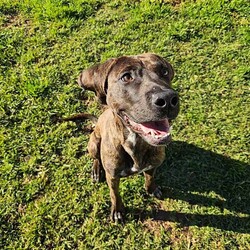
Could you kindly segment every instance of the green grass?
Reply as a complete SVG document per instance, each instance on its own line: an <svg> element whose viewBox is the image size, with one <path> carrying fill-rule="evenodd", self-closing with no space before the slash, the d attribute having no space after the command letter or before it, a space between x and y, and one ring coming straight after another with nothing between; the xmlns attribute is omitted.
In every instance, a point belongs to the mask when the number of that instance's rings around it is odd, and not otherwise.
<svg viewBox="0 0 250 250"><path fill-rule="evenodd" d="M0 220L0 249L7 249L231 249L250 249L250 217L249 116L250 44L249 19L250 6L247 0L150 1L58 0L1 0L0 5ZM82 111L98 114L100 109L96 103L92 94L83 94L75 82L81 70L100 61L126 54L137 54L143 52L155 52L167 58L174 66L176 73L173 84L181 96L181 112L174 126L173 136L174 142L168 147L166 163L159 169L157 179L163 188L164 198L161 202L146 195L143 186L143 175L122 179L120 190L128 211L127 220L124 226L110 223L108 215L110 207L109 191L105 183L94 185L90 180L91 160L85 151L89 135L83 133L81 125L73 123L54 124L50 118L56 114L68 115Z"/></svg>

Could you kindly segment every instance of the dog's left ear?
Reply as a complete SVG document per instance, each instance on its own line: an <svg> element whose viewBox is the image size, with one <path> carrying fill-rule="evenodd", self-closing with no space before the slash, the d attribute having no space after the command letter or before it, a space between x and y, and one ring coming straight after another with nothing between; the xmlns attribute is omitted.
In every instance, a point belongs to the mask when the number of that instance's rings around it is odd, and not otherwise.
<svg viewBox="0 0 250 250"><path fill-rule="evenodd" d="M108 86L108 76L116 60L117 59L110 59L105 62L101 64L95 65L83 71L80 75L78 79L78 83L83 89L88 90L95 92L96 95L102 104L106 104L106 97Z"/></svg>

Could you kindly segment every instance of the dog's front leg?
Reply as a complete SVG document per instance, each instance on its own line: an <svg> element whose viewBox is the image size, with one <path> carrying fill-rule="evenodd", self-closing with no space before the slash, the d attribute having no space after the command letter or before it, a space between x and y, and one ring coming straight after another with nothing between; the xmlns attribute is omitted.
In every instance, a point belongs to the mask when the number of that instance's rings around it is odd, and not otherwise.
<svg viewBox="0 0 250 250"><path fill-rule="evenodd" d="M156 169L152 169L144 172L145 182L145 188L148 193L154 196L159 199L163 198L162 197L162 195L161 188L155 184L154 176L155 172Z"/></svg>
<svg viewBox="0 0 250 250"><path fill-rule="evenodd" d="M120 222L123 223L124 221L125 210L124 207L122 200L119 193L119 186L120 178L118 177L112 177L110 174L106 173L106 178L110 191L110 196L112 205L111 210L111 220L116 222Z"/></svg>

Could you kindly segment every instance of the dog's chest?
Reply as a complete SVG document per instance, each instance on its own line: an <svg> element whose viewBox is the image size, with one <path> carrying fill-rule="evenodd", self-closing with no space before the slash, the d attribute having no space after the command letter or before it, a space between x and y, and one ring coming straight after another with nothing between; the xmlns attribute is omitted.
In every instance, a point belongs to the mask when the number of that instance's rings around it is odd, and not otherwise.
<svg viewBox="0 0 250 250"><path fill-rule="evenodd" d="M131 158L120 172L119 174L121 177L125 177L130 175L142 173L143 172L154 168L156 166L151 162L152 156L151 158L152 150L152 146L151 146L144 142L142 138L135 133L129 129L129 133L123 145L123 147L130 157Z"/></svg>

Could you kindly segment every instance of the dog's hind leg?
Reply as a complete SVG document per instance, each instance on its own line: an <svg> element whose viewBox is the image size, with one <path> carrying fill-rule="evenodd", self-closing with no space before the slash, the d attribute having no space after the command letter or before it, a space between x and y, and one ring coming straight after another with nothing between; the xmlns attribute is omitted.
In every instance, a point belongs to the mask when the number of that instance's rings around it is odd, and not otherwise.
<svg viewBox="0 0 250 250"><path fill-rule="evenodd" d="M92 170L91 176L94 182L100 182L105 181L105 174L101 161L100 155L100 151L101 137L100 137L95 129L92 133L88 144L88 151L91 157L94 160Z"/></svg>

